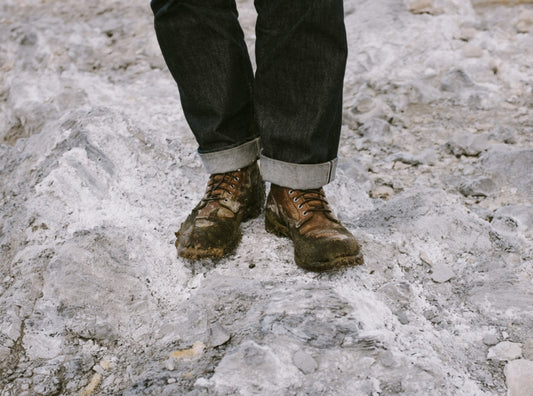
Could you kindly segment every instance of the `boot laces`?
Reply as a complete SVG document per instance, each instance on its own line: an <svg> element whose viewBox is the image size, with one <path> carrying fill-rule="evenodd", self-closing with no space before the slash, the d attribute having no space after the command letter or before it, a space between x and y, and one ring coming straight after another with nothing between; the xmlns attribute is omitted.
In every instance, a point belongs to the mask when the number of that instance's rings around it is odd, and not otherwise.
<svg viewBox="0 0 533 396"><path fill-rule="evenodd" d="M331 211L328 207L328 203L326 199L322 189L320 187L319 189L299 190L289 190L289 195L294 195L293 200L295 202L299 202L298 209L302 209L305 204L308 204L308 206L302 213L303 216L307 216L309 213L318 212L331 213ZM300 202L300 197L302 199Z"/></svg>
<svg viewBox="0 0 533 396"><path fill-rule="evenodd" d="M240 182L240 178L236 174L236 172L228 172L226 173L212 174L209 179L207 190L202 200L205 202L214 201L226 198L225 193L233 195L232 190L235 190L236 186Z"/></svg>

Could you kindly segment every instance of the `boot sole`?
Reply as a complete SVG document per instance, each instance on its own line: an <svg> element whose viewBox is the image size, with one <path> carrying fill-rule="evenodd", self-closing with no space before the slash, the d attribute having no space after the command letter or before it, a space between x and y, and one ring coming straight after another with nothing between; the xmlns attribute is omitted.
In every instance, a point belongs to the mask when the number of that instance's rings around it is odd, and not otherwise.
<svg viewBox="0 0 533 396"><path fill-rule="evenodd" d="M357 255L351 256L342 256L329 261L305 262L301 261L298 257L295 256L295 261L298 266L306 270L317 272L322 272L336 270L341 268L355 266L364 264L364 259L362 253L359 251ZM266 231L279 237L286 237L292 240L289 228L281 223L278 217L271 211L265 211L265 229Z"/></svg>

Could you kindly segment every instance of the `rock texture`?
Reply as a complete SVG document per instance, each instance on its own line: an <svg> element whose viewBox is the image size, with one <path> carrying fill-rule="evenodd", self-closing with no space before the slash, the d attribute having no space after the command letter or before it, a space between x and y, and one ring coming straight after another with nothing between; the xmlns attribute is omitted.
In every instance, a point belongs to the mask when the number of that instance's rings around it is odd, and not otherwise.
<svg viewBox="0 0 533 396"><path fill-rule="evenodd" d="M164 64L153 32L151 12L147 1L6 0L0 6L0 276L0 395L247 395L251 394L456 395L520 395L531 386L533 315L533 142L531 2L520 1L384 0L344 1L350 50L345 82L345 107L337 179L325 188L339 217L361 241L367 264L338 273L318 275L301 271L292 261L292 243L265 233L262 217L244 225L242 242L234 255L218 262L189 263L175 257L174 233L202 194L206 181L193 138L180 111L178 91ZM255 15L251 0L237 2L249 49L253 55Z"/></svg>

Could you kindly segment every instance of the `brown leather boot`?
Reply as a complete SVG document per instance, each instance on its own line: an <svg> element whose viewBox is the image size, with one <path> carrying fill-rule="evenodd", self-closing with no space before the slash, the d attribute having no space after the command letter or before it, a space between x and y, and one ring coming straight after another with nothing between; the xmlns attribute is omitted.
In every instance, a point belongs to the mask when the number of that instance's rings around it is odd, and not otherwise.
<svg viewBox="0 0 533 396"><path fill-rule="evenodd" d="M343 267L363 264L363 259L358 242L354 237L333 215L327 203L323 189L295 190L278 186L273 184L268 197L265 212L265 225L267 231L276 235L289 237L294 243L294 255L296 264L305 269L313 271L325 271Z"/></svg>
<svg viewBox="0 0 533 396"><path fill-rule="evenodd" d="M245 168L232 172L211 175L203 198L188 217L182 224L180 229L176 234L177 239L175 243L179 256L190 259L213 258L219 258L233 251L236 247L241 238L240 223L258 216L261 212L265 199L265 186L260 175L258 166L256 162Z"/></svg>

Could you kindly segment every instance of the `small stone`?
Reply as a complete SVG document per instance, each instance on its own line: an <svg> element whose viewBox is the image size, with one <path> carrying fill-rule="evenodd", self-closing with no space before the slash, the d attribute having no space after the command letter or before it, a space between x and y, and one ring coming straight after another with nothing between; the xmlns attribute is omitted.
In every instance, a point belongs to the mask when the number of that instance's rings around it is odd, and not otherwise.
<svg viewBox="0 0 533 396"><path fill-rule="evenodd" d="M299 350L293 356L293 362L297 368L301 370L304 374L308 374L312 373L317 370L318 365L314 358L310 355L303 351Z"/></svg>
<svg viewBox="0 0 533 396"><path fill-rule="evenodd" d="M171 384L176 383L176 379L174 378L168 378L167 381L168 384Z"/></svg>
<svg viewBox="0 0 533 396"><path fill-rule="evenodd" d="M165 368L170 371L174 371L176 368L176 363L174 359L170 358L166 360L164 364Z"/></svg>
<svg viewBox="0 0 533 396"><path fill-rule="evenodd" d="M396 314L396 315L399 321L402 325L406 325L409 324L409 319L406 313L407 312L402 311L397 313Z"/></svg>
<svg viewBox="0 0 533 396"><path fill-rule="evenodd" d="M463 49L463 53L465 57L470 58L479 58L483 56L483 49L475 45L467 44Z"/></svg>
<svg viewBox="0 0 533 396"><path fill-rule="evenodd" d="M438 283L442 283L446 282L455 277L455 274L453 270L448 266L444 264L437 264L433 269L431 276L432 280Z"/></svg>
<svg viewBox="0 0 533 396"><path fill-rule="evenodd" d="M509 361L517 359L522 355L522 345L518 343L515 343L507 341L503 341L493 347L489 349L487 359L501 361Z"/></svg>
<svg viewBox="0 0 533 396"><path fill-rule="evenodd" d="M100 360L99 364L101 368L107 371L108 370L109 370L111 364L110 360L105 359L101 361Z"/></svg>
<svg viewBox="0 0 533 396"><path fill-rule="evenodd" d="M462 27L460 31L459 38L462 40L469 41L474 38L477 33L477 31L475 28L471 27Z"/></svg>
<svg viewBox="0 0 533 396"><path fill-rule="evenodd" d="M508 388L508 396L530 396L533 389L533 361L522 359L509 362L506 366L504 371Z"/></svg>
<svg viewBox="0 0 533 396"><path fill-rule="evenodd" d="M202 355L205 349L205 344L199 341L198 341L193 344L192 348L183 350L177 350L170 353L169 356L171 358L183 360L188 360L192 359L197 358Z"/></svg>
<svg viewBox="0 0 533 396"><path fill-rule="evenodd" d="M465 196L473 196L486 197L492 194L496 189L496 185L491 178L484 177L480 177L473 180L466 181L459 186L459 191Z"/></svg>
<svg viewBox="0 0 533 396"><path fill-rule="evenodd" d="M356 111L360 113L365 113L373 109L373 101L371 97L365 96L361 98L360 98L357 103L355 107Z"/></svg>
<svg viewBox="0 0 533 396"><path fill-rule="evenodd" d="M209 345L212 347L216 347L224 344L230 340L231 336L231 335L225 328L218 324L215 324L214 326L210 328L209 333L210 333L209 338Z"/></svg>
<svg viewBox="0 0 533 396"><path fill-rule="evenodd" d="M533 10L528 10L524 9L513 22L515 27L519 33L528 33L533 32Z"/></svg>
<svg viewBox="0 0 533 396"><path fill-rule="evenodd" d="M446 144L451 153L457 157L460 157L461 155L468 156L478 156L482 152L486 150L489 146L489 142L487 137L483 135L476 135L466 132L461 132L454 135L451 140Z"/></svg>
<svg viewBox="0 0 533 396"><path fill-rule="evenodd" d="M447 92L461 92L466 88L470 88L474 86L474 84L470 77L463 70L459 69L452 69L442 78L441 83L440 90Z"/></svg>
<svg viewBox="0 0 533 396"><path fill-rule="evenodd" d="M489 346L493 346L497 344L499 340L497 336L496 335L491 333L492 334L487 334L483 337L482 341L485 345Z"/></svg>
<svg viewBox="0 0 533 396"><path fill-rule="evenodd" d="M431 266L432 268L434 265L434 263L433 262L425 252L420 252L419 257L423 262Z"/></svg>
<svg viewBox="0 0 533 396"><path fill-rule="evenodd" d="M370 194L371 198L379 199L388 200L393 196L394 192L394 191L391 187L387 186L377 186L370 191Z"/></svg>
<svg viewBox="0 0 533 396"><path fill-rule="evenodd" d="M516 144L516 131L514 128L507 126L500 126L495 127L490 130L489 137L491 139L499 140L507 144Z"/></svg>
<svg viewBox="0 0 533 396"><path fill-rule="evenodd" d="M381 363L384 367L391 368L395 366L396 364L396 362L392 353L392 352L388 350L381 354L380 359Z"/></svg>

